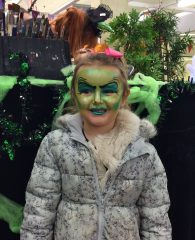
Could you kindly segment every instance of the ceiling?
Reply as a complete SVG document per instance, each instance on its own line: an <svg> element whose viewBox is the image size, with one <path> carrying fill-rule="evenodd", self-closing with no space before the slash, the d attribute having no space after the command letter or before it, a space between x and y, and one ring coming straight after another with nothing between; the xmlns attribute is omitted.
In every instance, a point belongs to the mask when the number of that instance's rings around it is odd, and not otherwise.
<svg viewBox="0 0 195 240"><path fill-rule="evenodd" d="M155 8L156 9L160 7L174 11L178 14L181 14L180 18L179 29L181 32L190 31L194 31L195 29L194 23L195 15L195 2L194 0L194 4L188 7L179 8L177 2L181 0L119 0L122 1L128 1L129 10L128 8L127 11L129 11L133 8L134 8L141 12L142 11ZM47 13L55 15L64 10L68 7L72 5L76 5L78 7L87 7L91 6L92 1L94 2L94 0L42 0L37 0L35 4L34 5L33 9L38 11L42 13ZM5 0L6 4L6 5L13 2L18 3L21 7L25 9L29 9L33 0ZM97 0L97 2L101 2L103 1ZM102 2L106 3L106 1L105 0ZM185 3L188 0L184 0ZM112 1L115 2L116 5L116 1Z"/></svg>
<svg viewBox="0 0 195 240"><path fill-rule="evenodd" d="M178 7L178 4L180 0L135 0L128 0L128 5L133 8L135 8L140 11L143 11L147 9L151 9L156 8L154 9L160 8L164 8L168 10L172 11L176 13L179 19L178 22L178 30L182 33L187 32L191 32L193 35L195 31L195 26L194 22L195 18L195 1L191 1L194 3L189 6L182 7ZM185 4L187 1L187 0L183 0Z"/></svg>
<svg viewBox="0 0 195 240"><path fill-rule="evenodd" d="M129 8L136 8L136 9L141 11L144 9L152 8L165 7L165 8L175 10L179 12L187 11L191 12L195 12L195 2L194 0L194 4L189 7L178 8L177 4L179 0L125 0L128 1ZM69 6L73 4L77 4L79 5L90 6L92 1L93 0L54 0L56 1L50 0L37 0L35 4L34 5L34 10L36 10L40 12L55 13L63 10ZM13 2L17 3L22 7L26 9L28 9L33 1L34 0L5 0L6 4ZM97 0L97 2L102 2L99 0ZM103 2L106 3L106 1Z"/></svg>
<svg viewBox="0 0 195 240"><path fill-rule="evenodd" d="M193 0L194 4L191 5L187 7L178 7L178 4L180 0L146 0L128 0L129 6L134 7L139 9L156 8L160 8L158 7L174 10L178 12L188 11L193 12L195 12L195 0L194 2ZM187 1L188 0L184 0L185 4Z"/></svg>
<svg viewBox="0 0 195 240"><path fill-rule="evenodd" d="M187 9L191 11L195 11L194 6L195 8L195 0L194 2L193 0L194 4L191 4L190 7L186 7L180 8L178 6L178 2L179 4L180 0L128 0L129 5L134 6L140 8L148 8L153 7L157 8L160 7L164 7L169 9L173 9L179 11L184 11L182 10ZM187 0L183 1L186 2L187 2Z"/></svg>
<svg viewBox="0 0 195 240"><path fill-rule="evenodd" d="M77 3L83 6L89 5L88 6L92 5L90 0L54 0L56 1L50 0L37 0L35 4L34 5L33 10L36 10L42 13L57 14L65 9L70 6ZM25 10L29 9L33 1L34 0L7 0L6 3L6 5L10 3L15 3L19 4L22 8L27 9Z"/></svg>

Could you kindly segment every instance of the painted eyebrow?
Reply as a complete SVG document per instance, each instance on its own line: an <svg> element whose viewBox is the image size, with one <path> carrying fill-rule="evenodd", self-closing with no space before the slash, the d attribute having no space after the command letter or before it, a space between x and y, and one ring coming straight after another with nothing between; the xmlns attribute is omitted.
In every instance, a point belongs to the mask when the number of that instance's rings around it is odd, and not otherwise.
<svg viewBox="0 0 195 240"><path fill-rule="evenodd" d="M110 82L104 85L103 85L99 87L102 88L109 86L111 84L116 83L118 87L118 81L117 83L118 78L116 77L114 77Z"/></svg>
<svg viewBox="0 0 195 240"><path fill-rule="evenodd" d="M86 79L82 77L79 77L78 79L78 83L84 83L88 84L86 81Z"/></svg>
<svg viewBox="0 0 195 240"><path fill-rule="evenodd" d="M118 78L114 77L110 82L104 85L100 86L100 88L103 88L109 86L111 84L116 83L118 87L117 79L118 81ZM95 87L91 85L86 82L87 80L85 78L81 77L78 78L78 83L83 83L90 87Z"/></svg>
<svg viewBox="0 0 195 240"><path fill-rule="evenodd" d="M108 87L114 83L117 85L118 88L118 83L115 81L113 81L109 83L104 85L100 86L101 89L104 88Z"/></svg>
<svg viewBox="0 0 195 240"><path fill-rule="evenodd" d="M81 88L87 88L92 90L93 89L94 91L95 87L96 86L92 86L86 82L84 78L80 77L78 80L78 87Z"/></svg>

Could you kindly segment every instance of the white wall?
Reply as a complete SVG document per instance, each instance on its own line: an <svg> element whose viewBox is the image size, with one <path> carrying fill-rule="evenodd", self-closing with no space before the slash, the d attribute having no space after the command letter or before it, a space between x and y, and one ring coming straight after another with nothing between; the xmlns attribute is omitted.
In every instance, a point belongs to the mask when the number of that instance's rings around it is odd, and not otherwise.
<svg viewBox="0 0 195 240"><path fill-rule="evenodd" d="M178 27L179 32L183 33L191 31L189 32L191 32L195 31L195 13L191 13L190 15L187 15L179 18Z"/></svg>

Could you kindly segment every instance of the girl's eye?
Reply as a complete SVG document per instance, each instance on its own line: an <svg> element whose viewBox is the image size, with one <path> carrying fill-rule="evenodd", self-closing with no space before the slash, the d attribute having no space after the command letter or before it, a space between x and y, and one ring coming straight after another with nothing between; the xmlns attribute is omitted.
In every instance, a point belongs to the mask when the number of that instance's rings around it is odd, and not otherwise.
<svg viewBox="0 0 195 240"><path fill-rule="evenodd" d="M119 92L117 90L109 89L102 89L102 93L107 94L111 94Z"/></svg>
<svg viewBox="0 0 195 240"><path fill-rule="evenodd" d="M114 82L114 83L107 84L106 86L102 87L101 92L104 94L111 94L118 93L118 84Z"/></svg>
<svg viewBox="0 0 195 240"><path fill-rule="evenodd" d="M82 82L79 82L78 86L78 90L80 94L90 94L94 91L94 87Z"/></svg>
<svg viewBox="0 0 195 240"><path fill-rule="evenodd" d="M92 90L90 89L82 89L78 92L80 92L80 94L88 94L92 93Z"/></svg>

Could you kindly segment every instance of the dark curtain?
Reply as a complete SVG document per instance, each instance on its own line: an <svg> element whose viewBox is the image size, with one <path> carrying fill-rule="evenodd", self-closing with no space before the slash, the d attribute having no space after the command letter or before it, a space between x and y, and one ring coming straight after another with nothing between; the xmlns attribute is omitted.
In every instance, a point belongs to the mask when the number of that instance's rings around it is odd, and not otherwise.
<svg viewBox="0 0 195 240"><path fill-rule="evenodd" d="M58 107L60 90L57 86L43 87L38 87L30 85L23 86L17 83L0 104L0 118L6 117L10 120L23 126L23 133L20 140L20 145L15 148L15 156L13 160L10 160L8 154L0 152L0 193L4 195L8 198L24 206L25 200L25 189L30 176L34 161L41 139L36 141L31 139L31 134L38 130L37 135L41 133L43 137L50 129L54 114L54 108ZM0 75L12 75L19 76L21 60L16 55L21 53L27 57L30 67L29 75L41 79L48 79L63 80L65 79L60 70L64 67L71 64L69 49L68 43L62 40L50 39L45 39L10 37L0 37ZM0 220L0 239L5 240L11 240L20 239L19 234L12 233L7 223ZM2 134L4 129L0 129L0 142L1 144L6 137ZM15 56L17 57L11 59L10 56ZM16 137L13 133L12 140Z"/></svg>
<svg viewBox="0 0 195 240"><path fill-rule="evenodd" d="M21 146L16 148L14 160L10 160L6 154L0 157L0 193L4 195L10 199L24 206L25 200L25 192L26 186L30 176L34 161L39 145L39 141L34 141L30 139L31 133L37 129L41 126L45 126L44 132L41 134L45 134L50 130L50 126L52 122L53 118L53 111L55 106L57 106L58 101L57 93L58 93L57 89L55 90L51 87L44 87L46 88L31 86L28 90L25 109L27 110L23 113L23 108L20 101L21 88L19 85L15 85L13 89L9 92L4 100L0 110L6 110L6 115L10 117L14 122L22 123L24 130L21 141ZM5 240L19 239L19 234L15 234L11 232L9 228L7 223L0 221L0 239ZM21 117L24 113L26 116Z"/></svg>
<svg viewBox="0 0 195 240"><path fill-rule="evenodd" d="M195 233L194 229L195 225L195 153L195 94L191 93L191 91L187 91L179 96L170 106L170 109L165 116L165 118L160 124L158 132L158 136L154 139L153 144L155 145L165 167L168 179L168 187L170 195L171 203L169 214L173 230L173 240L195 240Z"/></svg>

